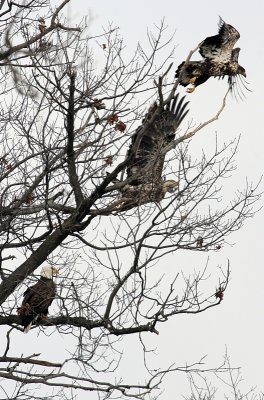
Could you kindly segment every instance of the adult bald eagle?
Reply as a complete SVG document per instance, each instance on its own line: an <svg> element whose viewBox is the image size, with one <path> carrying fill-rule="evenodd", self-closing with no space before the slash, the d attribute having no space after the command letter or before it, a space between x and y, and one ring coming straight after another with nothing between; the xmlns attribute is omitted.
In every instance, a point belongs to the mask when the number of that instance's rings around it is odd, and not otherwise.
<svg viewBox="0 0 264 400"><path fill-rule="evenodd" d="M138 205L141 205L150 202L159 202L164 198L166 193L171 191L178 186L178 182L174 180L169 180L165 181L162 177L163 168L166 154L170 148L167 147L175 138L175 134L177 129L188 112L186 108L188 103L184 102L184 98L180 99L178 94L166 105L161 107L155 103L149 110L142 122L142 126L138 127L131 139L131 143L127 155L127 178L128 182L121 190L122 195L120 202L122 205L122 210L126 210Z"/></svg>
<svg viewBox="0 0 264 400"><path fill-rule="evenodd" d="M24 294L24 299L23 299L21 307L18 308L17 311L21 318L21 324L24 328L24 333L27 333L30 329L33 323L38 322L41 318L46 317L48 313L48 309L52 302L55 296L56 292L56 285L54 281L53 282L53 277L57 275L59 271L55 268L48 265L42 268L41 272L41 276L36 284L28 288Z"/></svg>
<svg viewBox="0 0 264 400"><path fill-rule="evenodd" d="M199 51L203 58L201 61L190 61L187 63L184 62L179 65L176 74L176 78L179 78L179 82L182 86L193 85L186 91L190 93L194 91L197 86L202 84L207 81L210 77L216 77L223 78L224 76L228 76L228 81L231 91L236 81L236 77L240 75L246 77L246 72L244 68L238 64L238 59L240 48L233 48L240 36L239 32L232 26L224 22L220 16L219 25L219 31L217 35L206 38L199 46Z"/></svg>

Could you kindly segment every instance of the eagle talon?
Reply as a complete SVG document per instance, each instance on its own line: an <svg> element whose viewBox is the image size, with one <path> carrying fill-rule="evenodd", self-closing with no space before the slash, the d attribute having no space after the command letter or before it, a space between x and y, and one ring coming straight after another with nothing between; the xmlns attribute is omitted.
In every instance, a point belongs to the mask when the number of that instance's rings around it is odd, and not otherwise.
<svg viewBox="0 0 264 400"><path fill-rule="evenodd" d="M195 87L191 87L186 90L188 92L186 93L191 93L195 91Z"/></svg>
<svg viewBox="0 0 264 400"><path fill-rule="evenodd" d="M44 320L45 321L49 320L48 319L48 316L45 314L41 313L40 315L39 313L38 321Z"/></svg>

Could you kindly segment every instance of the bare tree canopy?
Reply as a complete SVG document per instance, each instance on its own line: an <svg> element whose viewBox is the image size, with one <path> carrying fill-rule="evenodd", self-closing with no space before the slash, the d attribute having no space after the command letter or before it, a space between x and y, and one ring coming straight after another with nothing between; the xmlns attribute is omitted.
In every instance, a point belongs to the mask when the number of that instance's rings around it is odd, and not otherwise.
<svg viewBox="0 0 264 400"><path fill-rule="evenodd" d="M251 183L242 192L237 191L234 198L222 201L222 185L235 168L234 157L237 151L237 140L223 145L216 144L210 155L193 158L188 146L205 127L218 119L225 107L228 94L219 101L219 108L209 120L196 126L191 122L192 104L179 95L170 58L169 42L163 40L164 26L162 22L156 33L148 36L148 49L138 45L136 53L129 58L116 28L110 27L98 36L87 36L87 21L72 27L65 18L65 7L70 0L58 1L54 7L47 1L32 0L19 3L2 0L0 4L1 27L0 76L2 92L0 110L1 142L0 165L1 199L0 320L4 349L0 357L1 398L27 399L74 398L73 389L92 392L100 398L156 398L161 380L170 372L190 373L193 392L196 386L193 375L205 370L201 360L189 365L152 370L148 365L148 336L159 333L159 327L179 314L199 314L222 303L229 278L229 265L213 274L211 290L203 288L209 266L190 274L181 270L180 262L160 268L162 260L171 260L186 250L194 252L218 252L225 244L229 235L240 228L245 220L255 214L254 204L260 197ZM64 357L45 357L45 351L32 352L30 348L17 349L19 341L24 340L21 313L17 313L27 288L36 283L39 274L37 270L43 263L58 268L57 293L48 315L33 320L34 324L27 336L38 332L38 338L45 342L67 340ZM121 343L132 335L142 354L144 372L141 379L134 382L122 372L123 352ZM156 64L156 56L168 46L168 55L161 64ZM217 371L230 372L230 366L226 361Z"/></svg>

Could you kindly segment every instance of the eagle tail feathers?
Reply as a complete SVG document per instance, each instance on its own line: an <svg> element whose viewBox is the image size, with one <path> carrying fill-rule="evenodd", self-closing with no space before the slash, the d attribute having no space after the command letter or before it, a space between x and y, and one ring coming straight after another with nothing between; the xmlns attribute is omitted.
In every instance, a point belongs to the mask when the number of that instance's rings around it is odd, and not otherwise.
<svg viewBox="0 0 264 400"><path fill-rule="evenodd" d="M32 326L32 324L36 323L38 320L40 316L38 313L37 315L36 315L30 319L32 320L30 321L25 321L24 325L24 329L23 331L24 333L28 333Z"/></svg>
<svg viewBox="0 0 264 400"><path fill-rule="evenodd" d="M33 321L32 321L26 326L25 326L23 331L25 334L28 333L31 328Z"/></svg>

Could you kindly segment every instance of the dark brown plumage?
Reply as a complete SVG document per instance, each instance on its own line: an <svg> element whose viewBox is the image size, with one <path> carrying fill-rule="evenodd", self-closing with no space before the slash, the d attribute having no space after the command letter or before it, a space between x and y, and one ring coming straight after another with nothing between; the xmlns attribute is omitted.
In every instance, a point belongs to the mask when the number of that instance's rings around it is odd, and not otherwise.
<svg viewBox="0 0 264 400"><path fill-rule="evenodd" d="M160 202L168 191L172 191L179 184L174 180L163 181L162 175L166 153L170 150L169 145L175 138L176 131L189 110L186 109L188 103L184 102L184 98L180 99L178 93L168 104L161 108L155 103L149 110L142 122L131 139L131 143L127 155L127 176L128 182L121 190L123 204L122 209L127 209L150 202Z"/></svg>
<svg viewBox="0 0 264 400"><path fill-rule="evenodd" d="M53 277L57 275L59 271L55 268L50 266L46 266L42 268L42 269L40 278L36 284L28 288L24 294L24 299L23 299L21 307L18 308L17 311L21 318L21 324L24 328L24 333L27 333L30 329L32 324L38 322L41 318L46 317L48 313L48 309L52 302L55 296L56 292L56 285L54 281L53 282Z"/></svg>

